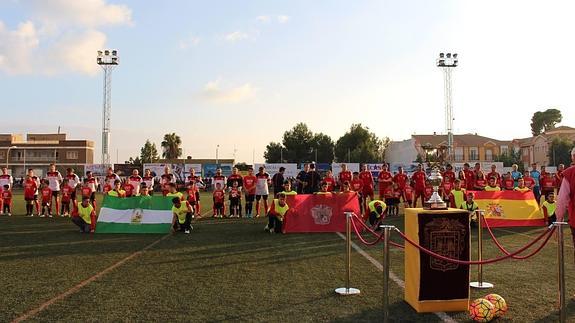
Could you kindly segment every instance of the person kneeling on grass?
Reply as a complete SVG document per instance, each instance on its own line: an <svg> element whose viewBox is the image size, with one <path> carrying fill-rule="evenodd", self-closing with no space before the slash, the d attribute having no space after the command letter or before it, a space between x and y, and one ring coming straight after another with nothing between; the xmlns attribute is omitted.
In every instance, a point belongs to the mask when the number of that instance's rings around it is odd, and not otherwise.
<svg viewBox="0 0 575 323"><path fill-rule="evenodd" d="M73 215L71 219L73 223L80 227L80 233L89 233L94 232L95 225L95 212L94 208L90 202L90 197L83 197L80 205L78 205L77 210L74 210Z"/></svg>
<svg viewBox="0 0 575 323"><path fill-rule="evenodd" d="M470 218L470 223L471 227L476 227L477 225L477 220L478 220L475 214L475 211L479 209L479 208L478 204L474 201L474 195L472 192L468 192L466 196L466 200L465 202L461 204L460 209L462 209L468 211Z"/></svg>
<svg viewBox="0 0 575 323"><path fill-rule="evenodd" d="M545 219L548 225L550 225L555 222L556 222L556 218L555 211L556 210L555 195L553 192L549 192L545 197L545 202L542 204L541 209L543 213Z"/></svg>
<svg viewBox="0 0 575 323"><path fill-rule="evenodd" d="M192 212L192 208L190 204L186 201L182 201L179 197L173 197L172 200L173 205L172 210L173 214L172 225L172 233L179 229L180 232L184 232L185 234L189 234L191 229L194 229L191 225Z"/></svg>
<svg viewBox="0 0 575 323"><path fill-rule="evenodd" d="M369 202L368 206L369 216L369 221L370 225L374 226L384 213L387 207L387 206L383 201L379 200L374 200Z"/></svg>
<svg viewBox="0 0 575 323"><path fill-rule="evenodd" d="M269 222L263 230L270 233L281 233L282 231L283 220L285 215L289 209L289 207L286 202L286 194L282 192L277 194L277 198L272 201L268 214Z"/></svg>

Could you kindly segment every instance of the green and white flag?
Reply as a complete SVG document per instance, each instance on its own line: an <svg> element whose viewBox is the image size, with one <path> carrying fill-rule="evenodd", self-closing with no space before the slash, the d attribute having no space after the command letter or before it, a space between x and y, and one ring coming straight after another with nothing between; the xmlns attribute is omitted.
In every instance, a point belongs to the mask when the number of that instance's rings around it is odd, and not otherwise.
<svg viewBox="0 0 575 323"><path fill-rule="evenodd" d="M106 195L99 213L96 229L96 233L168 233L170 230L173 214L171 210L172 206L172 198L161 196L144 196L124 198L119 198Z"/></svg>

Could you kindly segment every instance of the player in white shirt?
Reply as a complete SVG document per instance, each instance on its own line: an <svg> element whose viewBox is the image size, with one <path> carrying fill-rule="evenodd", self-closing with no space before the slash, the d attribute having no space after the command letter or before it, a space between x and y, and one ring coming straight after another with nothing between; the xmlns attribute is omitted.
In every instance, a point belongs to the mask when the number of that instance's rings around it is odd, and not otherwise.
<svg viewBox="0 0 575 323"><path fill-rule="evenodd" d="M267 201L269 193L269 185L271 181L269 174L266 172L264 167L259 167L259 172L255 175L256 179L255 200L256 198L256 217L260 217L259 208L259 202L261 198L263 200L264 210L264 214L266 214L268 209L268 203Z"/></svg>
<svg viewBox="0 0 575 323"><path fill-rule="evenodd" d="M105 179L105 183L104 192L106 192L110 191L114 188L115 184L116 179L117 180L121 181L121 179L114 171L112 167L109 167L107 171L107 174Z"/></svg>
<svg viewBox="0 0 575 323"><path fill-rule="evenodd" d="M150 169L145 169L145 171L144 175L142 179L143 183L145 183L149 193L151 195L153 194L154 186L154 177L152 174Z"/></svg>
<svg viewBox="0 0 575 323"><path fill-rule="evenodd" d="M9 185L10 188L12 188L13 182L13 178L9 173L8 175L8 171L7 167L2 167L2 173L0 176L0 193L3 189L5 184L6 185Z"/></svg>
<svg viewBox="0 0 575 323"><path fill-rule="evenodd" d="M72 190L71 196L71 200L74 201L76 200L76 190L80 183L80 179L77 174L76 175L73 168L68 168L67 171L65 178L68 179L68 186L73 189Z"/></svg>
<svg viewBox="0 0 575 323"><path fill-rule="evenodd" d="M143 181L142 177L139 174L139 173L138 169L133 169L132 174L132 175L127 178L128 183L132 185L134 187L133 196L139 196L140 186Z"/></svg>
<svg viewBox="0 0 575 323"><path fill-rule="evenodd" d="M49 171L47 173L45 178L49 183L49 187L52 191L52 195L55 202L55 214L59 214L60 200L59 196L60 190L60 186L63 178L60 172L56 170L56 166L53 162L49 167Z"/></svg>

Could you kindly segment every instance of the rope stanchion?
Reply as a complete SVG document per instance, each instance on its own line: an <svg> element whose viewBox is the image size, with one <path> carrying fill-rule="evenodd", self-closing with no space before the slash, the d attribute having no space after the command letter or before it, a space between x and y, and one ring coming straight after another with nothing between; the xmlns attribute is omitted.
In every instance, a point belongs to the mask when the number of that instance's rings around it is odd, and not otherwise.
<svg viewBox="0 0 575 323"><path fill-rule="evenodd" d="M432 257L442 260L463 265L491 264L500 261L511 258L523 252L528 249L536 243L545 237L543 244L544 246L548 241L555 230L555 227L549 229L530 243L516 251L508 255L491 259L479 261L465 261L457 259L450 258L436 253L425 248L419 245L404 234L400 230L396 229L398 233L405 241L421 251L427 254ZM542 247L536 250L538 253L542 248Z"/></svg>
<svg viewBox="0 0 575 323"><path fill-rule="evenodd" d="M478 241L478 261L482 261L482 256L483 246L482 237L483 225L482 227L483 219L483 210L476 210L476 216L478 223L478 235L477 233ZM485 282L483 280L483 266L480 262L478 265L478 281L474 282L470 282L470 287L481 289L493 288L495 286L491 283Z"/></svg>
<svg viewBox="0 0 575 323"><path fill-rule="evenodd" d="M554 222L553 226L557 228L557 240L558 246L557 250L558 264L558 276L559 298L559 302L560 322L562 323L566 322L566 309L565 286L565 279L564 256L564 248L563 229L563 225L569 224L565 222Z"/></svg>
<svg viewBox="0 0 575 323"><path fill-rule="evenodd" d="M383 305L384 309L383 318L383 322L386 323L388 322L389 314L389 275L390 267L389 246L391 230L396 228L394 226L388 225L382 225L381 227L383 230L384 243L383 250Z"/></svg>
<svg viewBox="0 0 575 323"><path fill-rule="evenodd" d="M336 288L335 292L340 295L355 295L360 294L360 290L355 288L350 288L351 264L351 227L353 212L345 212L346 218L346 286L341 288Z"/></svg>

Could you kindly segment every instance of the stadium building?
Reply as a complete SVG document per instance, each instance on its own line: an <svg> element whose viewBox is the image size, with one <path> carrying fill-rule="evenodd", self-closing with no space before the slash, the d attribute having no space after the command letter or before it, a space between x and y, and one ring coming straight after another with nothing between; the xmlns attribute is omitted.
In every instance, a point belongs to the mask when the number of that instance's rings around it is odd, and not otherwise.
<svg viewBox="0 0 575 323"><path fill-rule="evenodd" d="M83 173L84 164L92 164L94 161L94 142L89 140L69 140L64 132L55 134L27 134L25 140L23 135L19 134L0 134L0 165L6 165L13 176L19 179L25 175L26 169L31 168L35 169L35 173L40 176L44 175L50 163L55 163L60 171L64 174L66 168L70 167L75 168L79 174Z"/></svg>

